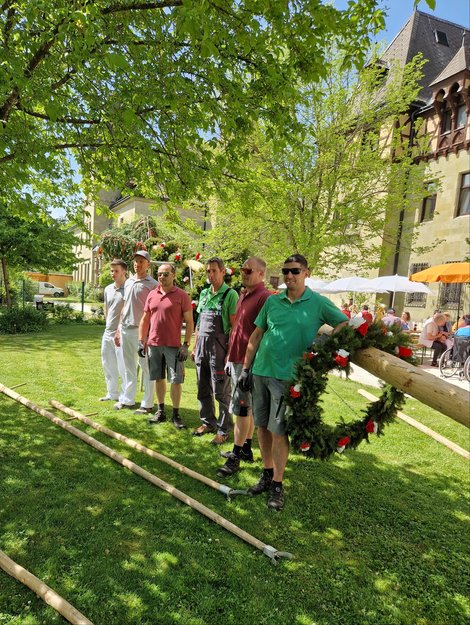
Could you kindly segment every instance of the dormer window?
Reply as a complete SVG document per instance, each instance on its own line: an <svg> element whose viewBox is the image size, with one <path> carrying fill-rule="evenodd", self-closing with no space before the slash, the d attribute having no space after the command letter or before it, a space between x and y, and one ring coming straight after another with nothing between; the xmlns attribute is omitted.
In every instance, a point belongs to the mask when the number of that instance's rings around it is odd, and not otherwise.
<svg viewBox="0 0 470 625"><path fill-rule="evenodd" d="M449 47L448 38L447 40L447 35L445 32L437 30L433 30L436 42L439 44Z"/></svg>

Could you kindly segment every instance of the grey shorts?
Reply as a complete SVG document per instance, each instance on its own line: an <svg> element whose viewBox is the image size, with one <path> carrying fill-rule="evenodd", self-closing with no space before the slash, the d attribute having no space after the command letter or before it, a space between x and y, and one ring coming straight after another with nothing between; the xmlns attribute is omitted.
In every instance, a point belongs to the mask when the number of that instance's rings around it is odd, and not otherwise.
<svg viewBox="0 0 470 625"><path fill-rule="evenodd" d="M243 369L242 363L227 363L230 367L231 384L232 392L231 401L229 410L234 416L246 417L251 408L252 400L251 393L242 391L237 385L238 379Z"/></svg>
<svg viewBox="0 0 470 625"><path fill-rule="evenodd" d="M184 362L178 361L177 356L179 348L175 347L159 346L148 346L148 359L150 378L151 381L166 379L170 384L182 384L184 381L185 368L184 370Z"/></svg>
<svg viewBox="0 0 470 625"><path fill-rule="evenodd" d="M286 408L286 404L284 400L284 395L286 391L286 381L264 376L253 375L253 410L254 422L256 426L266 427L271 432L278 435L286 435L285 421L284 417Z"/></svg>

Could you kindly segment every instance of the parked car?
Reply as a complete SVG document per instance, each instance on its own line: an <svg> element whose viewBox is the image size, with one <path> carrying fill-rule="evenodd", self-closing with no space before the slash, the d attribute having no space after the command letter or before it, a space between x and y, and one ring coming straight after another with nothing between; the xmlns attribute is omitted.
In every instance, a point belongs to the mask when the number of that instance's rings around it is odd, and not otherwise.
<svg viewBox="0 0 470 625"><path fill-rule="evenodd" d="M49 295L55 297L63 297L65 293L63 288L56 286L49 282L45 282L39 281L39 286L38 293L44 295Z"/></svg>

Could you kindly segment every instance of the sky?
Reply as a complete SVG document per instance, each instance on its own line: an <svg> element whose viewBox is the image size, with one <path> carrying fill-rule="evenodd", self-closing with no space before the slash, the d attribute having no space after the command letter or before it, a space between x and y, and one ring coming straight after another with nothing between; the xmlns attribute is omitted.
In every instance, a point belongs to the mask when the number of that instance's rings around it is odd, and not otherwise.
<svg viewBox="0 0 470 625"><path fill-rule="evenodd" d="M386 9L386 29L379 34L376 39L379 43L384 42L388 45L399 32L413 12L414 8L414 0L382 0L378 7ZM418 4L417 9L423 12L470 28L470 0L435 0L435 9L430 9L425 0L421 0ZM347 7L347 0L334 0L334 5L341 9Z"/></svg>

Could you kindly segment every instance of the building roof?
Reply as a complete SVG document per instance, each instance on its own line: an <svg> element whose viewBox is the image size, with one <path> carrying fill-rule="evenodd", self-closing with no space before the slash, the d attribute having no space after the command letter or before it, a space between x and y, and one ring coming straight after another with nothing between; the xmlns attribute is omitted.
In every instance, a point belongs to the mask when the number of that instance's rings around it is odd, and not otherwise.
<svg viewBox="0 0 470 625"><path fill-rule="evenodd" d="M466 70L470 70L470 47L462 45L448 65L444 69L434 80L429 86L432 86L444 81Z"/></svg>
<svg viewBox="0 0 470 625"><path fill-rule="evenodd" d="M462 46L464 33L466 41L470 41L470 30L461 25L453 23L417 10L415 10L410 18L385 51L380 59L391 62L393 59L403 65L409 62L420 52L427 61L423 68L423 77L420 82L422 87L419 98L426 102L430 100L433 90L431 86L442 73L448 68L452 69L454 66L452 62L458 54Z"/></svg>

